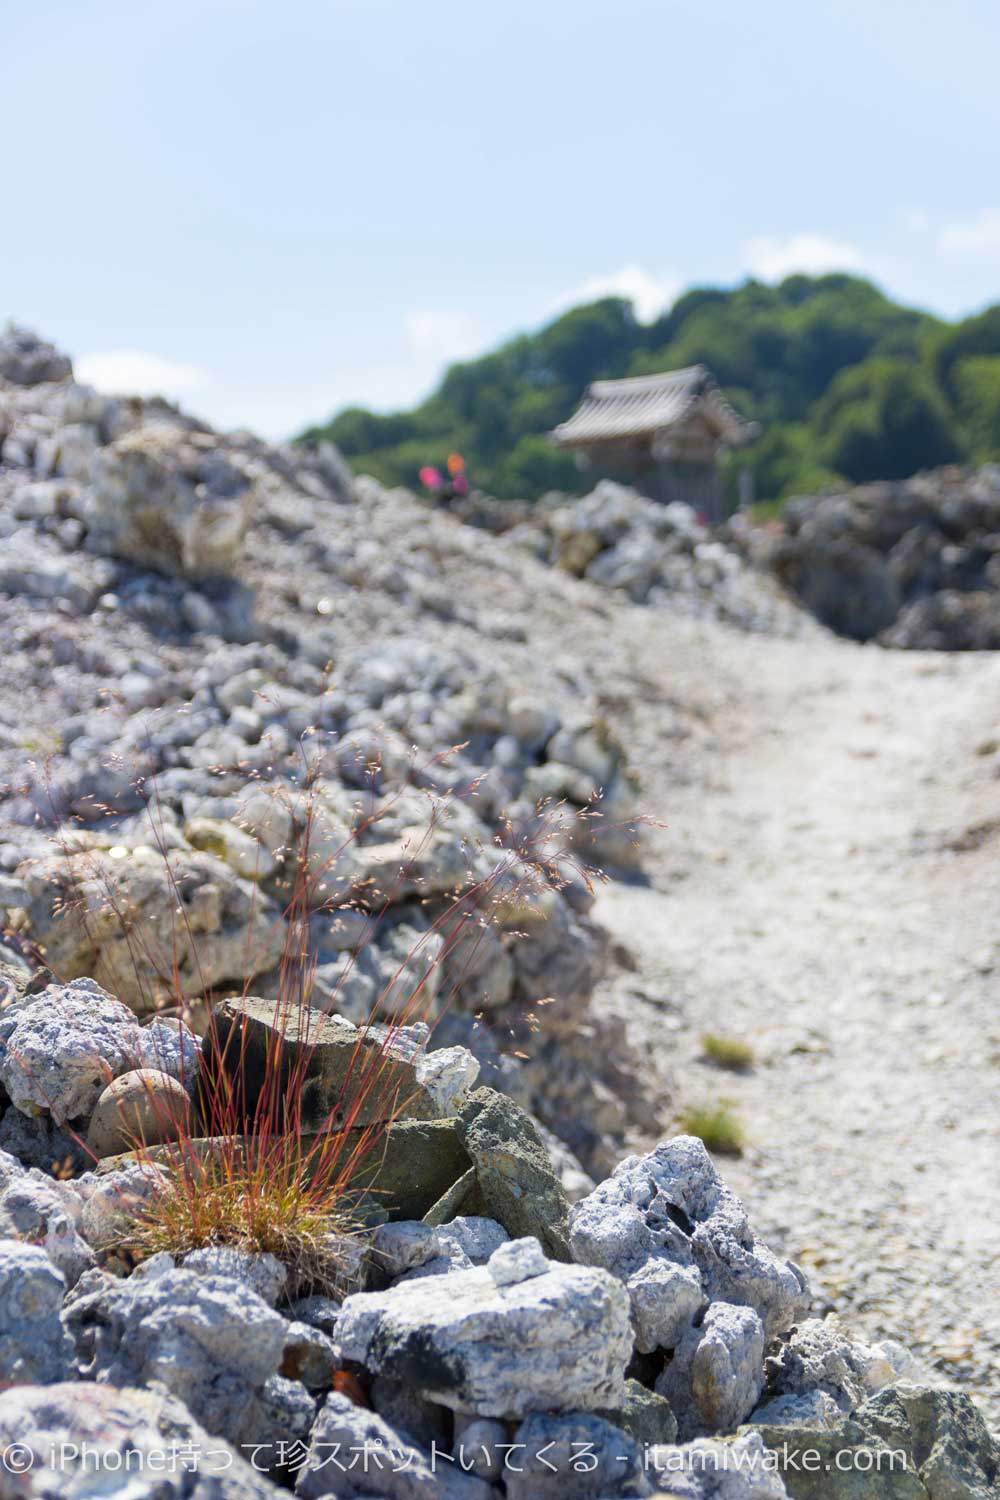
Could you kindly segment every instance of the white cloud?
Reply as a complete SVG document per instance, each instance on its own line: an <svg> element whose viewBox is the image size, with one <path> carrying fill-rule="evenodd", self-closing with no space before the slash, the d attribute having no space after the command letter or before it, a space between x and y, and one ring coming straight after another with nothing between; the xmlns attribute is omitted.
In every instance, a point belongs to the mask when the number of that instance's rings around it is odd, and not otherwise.
<svg viewBox="0 0 1000 1500"><path fill-rule="evenodd" d="M749 240L743 250L743 264L752 274L765 281L779 281L792 274L798 273L816 275L832 271L859 272L872 269L857 247L818 233L804 231L786 237L760 236Z"/></svg>
<svg viewBox="0 0 1000 1500"><path fill-rule="evenodd" d="M464 358L482 349L486 338L484 330L476 318L459 310L437 309L414 309L404 316L404 328L409 345L417 354L445 361Z"/></svg>
<svg viewBox="0 0 1000 1500"><path fill-rule="evenodd" d="M87 354L73 360L77 379L106 393L148 396L160 395L172 400L179 400L208 386L212 382L208 372L198 366L174 361L145 351L132 349L115 349Z"/></svg>
<svg viewBox="0 0 1000 1500"><path fill-rule="evenodd" d="M636 316L643 323L651 322L673 304L681 289L681 280L667 273L657 275L633 262L612 273L595 276L572 288L552 302L546 311L552 314L607 297L623 297L632 301Z"/></svg>
<svg viewBox="0 0 1000 1500"><path fill-rule="evenodd" d="M938 240L939 248L946 253L978 255L1000 255L1000 210L986 210L975 219L951 224L942 229Z"/></svg>

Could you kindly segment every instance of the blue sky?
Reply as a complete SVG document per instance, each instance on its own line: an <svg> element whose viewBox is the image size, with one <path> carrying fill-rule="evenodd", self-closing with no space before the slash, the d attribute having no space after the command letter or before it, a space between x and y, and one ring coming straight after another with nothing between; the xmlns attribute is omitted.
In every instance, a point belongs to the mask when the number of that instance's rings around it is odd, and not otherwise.
<svg viewBox="0 0 1000 1500"><path fill-rule="evenodd" d="M75 355L79 374L109 389L161 389L216 422L283 436L351 401L388 409L424 395L449 359L470 355L576 301L611 290L635 294L640 315L651 316L687 285L846 267L872 276L900 298L951 315L1000 299L1000 90L996 86L1000 9L992 0L808 0L683 0L507 0L497 7L468 0L170 0L161 6L96 0L1 0L0 91L6 122L0 217L0 312L39 328Z"/></svg>

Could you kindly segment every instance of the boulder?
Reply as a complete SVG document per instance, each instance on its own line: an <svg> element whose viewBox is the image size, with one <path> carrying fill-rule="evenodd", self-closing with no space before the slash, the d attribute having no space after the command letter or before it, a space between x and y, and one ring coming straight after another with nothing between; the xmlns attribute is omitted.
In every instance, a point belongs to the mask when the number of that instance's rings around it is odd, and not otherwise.
<svg viewBox="0 0 1000 1500"><path fill-rule="evenodd" d="M118 1389L107 1384L67 1381L41 1386L22 1384L0 1393L0 1451L8 1454L7 1476L0 1480L0 1493L17 1500L49 1500L95 1494L128 1496L128 1500L279 1500L286 1494L217 1436L198 1425L181 1400L160 1390ZM21 1472L14 1474L8 1458L20 1453ZM95 1474L95 1455L100 1455L104 1471Z"/></svg>
<svg viewBox="0 0 1000 1500"><path fill-rule="evenodd" d="M823 1319L810 1318L798 1325L771 1356L767 1364L768 1390L771 1397L802 1397L824 1392L841 1412L850 1412L870 1395L897 1379L897 1366L909 1363L906 1351L895 1345L868 1344L851 1339L844 1331L838 1318L832 1314Z"/></svg>
<svg viewBox="0 0 1000 1500"><path fill-rule="evenodd" d="M92 491L86 517L89 528L88 543L94 551L112 554L166 573L199 579L233 574L239 562L244 536L254 509L254 484L251 476L233 453L223 451L212 433L186 432L169 422L144 424L101 450L94 464Z"/></svg>
<svg viewBox="0 0 1000 1500"><path fill-rule="evenodd" d="M662 1445L646 1453L646 1471L654 1489L651 1500L787 1500L793 1492L786 1488L773 1455L767 1451L759 1433L739 1433L733 1438L702 1438L683 1445ZM821 1491L827 1497L831 1491Z"/></svg>
<svg viewBox="0 0 1000 1500"><path fill-rule="evenodd" d="M492 1500L496 1493L485 1481L437 1458L432 1469L430 1456L416 1448L406 1436L394 1430L381 1416L354 1404L347 1396L335 1392L328 1397L313 1426L310 1450L296 1478L295 1493L304 1500L355 1500L373 1500L374 1496L392 1500Z"/></svg>
<svg viewBox="0 0 1000 1500"><path fill-rule="evenodd" d="M0 1236L22 1240L44 1251L70 1286L94 1263L94 1255L80 1232L81 1199L74 1185L59 1183L37 1169L24 1169L16 1159L0 1151Z"/></svg>
<svg viewBox="0 0 1000 1500"><path fill-rule="evenodd" d="M673 1443L677 1436L677 1422L669 1402L663 1397L632 1378L625 1381L624 1403L616 1410L606 1410L598 1413L619 1429L629 1434L645 1449L661 1444Z"/></svg>
<svg viewBox="0 0 1000 1500"><path fill-rule="evenodd" d="M624 1396L624 1368L632 1348L627 1297L619 1283L605 1272L550 1262L546 1271L513 1284L497 1285L488 1265L415 1281L403 1280L386 1292L356 1294L345 1300L334 1333L345 1357L410 1385L431 1401L484 1416L516 1417L540 1408L558 1411L615 1407Z"/></svg>
<svg viewBox="0 0 1000 1500"><path fill-rule="evenodd" d="M78 979L66 985L51 985L39 995L25 996L0 1014L0 1079L14 1104L26 1114L45 1111L61 1122L88 1118L109 1081L134 1067L140 1032L133 1013L91 979Z"/></svg>
<svg viewBox="0 0 1000 1500"><path fill-rule="evenodd" d="M219 1245L203 1247L192 1251L183 1257L182 1265L184 1269L202 1276L223 1276L242 1283L271 1307L275 1307L286 1290L289 1278L285 1266L273 1254L252 1252L231 1246Z"/></svg>
<svg viewBox="0 0 1000 1500"><path fill-rule="evenodd" d="M776 1425L759 1427L760 1436L781 1462L781 1471L792 1500L990 1500L1000 1492L1000 1446L970 1398L957 1390L910 1383L889 1385L869 1398L851 1416L841 1414L836 1424L821 1427ZM789 1453L801 1454L807 1448L817 1455L812 1470L784 1461Z"/></svg>
<svg viewBox="0 0 1000 1500"><path fill-rule="evenodd" d="M156 1385L183 1400L193 1417L213 1433L235 1444L260 1441L270 1428L261 1398L267 1380L280 1372L286 1336L286 1321L245 1285L227 1276L202 1276L180 1269L121 1281L106 1277L88 1285L85 1278L65 1304L64 1323L75 1343L78 1366L88 1379L119 1386Z"/></svg>
<svg viewBox="0 0 1000 1500"><path fill-rule="evenodd" d="M804 1278L795 1266L778 1258L753 1234L741 1201L725 1186L701 1140L682 1135L662 1144L646 1157L627 1157L609 1178L570 1209L569 1238L572 1257L581 1263L601 1266L619 1276L629 1289L639 1350L674 1349L710 1302L719 1301L753 1308L760 1317L767 1340L791 1328L809 1305Z"/></svg>

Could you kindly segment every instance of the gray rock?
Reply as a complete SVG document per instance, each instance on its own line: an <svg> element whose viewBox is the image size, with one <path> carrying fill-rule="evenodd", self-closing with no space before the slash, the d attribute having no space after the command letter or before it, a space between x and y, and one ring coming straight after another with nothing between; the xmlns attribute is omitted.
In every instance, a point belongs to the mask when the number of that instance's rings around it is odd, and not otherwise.
<svg viewBox="0 0 1000 1500"><path fill-rule="evenodd" d="M97 1176L91 1174L75 1181L74 1187L81 1195L83 1203L80 1225L81 1233L89 1244L100 1250L107 1250L128 1230L152 1195L162 1190L166 1180L165 1173L152 1162L144 1161L127 1165Z"/></svg>
<svg viewBox="0 0 1000 1500"><path fill-rule="evenodd" d="M0 377L17 385L34 386L47 382L68 380L72 374L71 360L52 345L29 330L10 321L0 334Z"/></svg>
<svg viewBox="0 0 1000 1500"><path fill-rule="evenodd" d="M805 1427L817 1430L832 1430L840 1425L843 1413L836 1400L825 1391L816 1389L802 1394L789 1394L777 1396L756 1409L747 1420L751 1424L769 1428L784 1427Z"/></svg>
<svg viewBox="0 0 1000 1500"><path fill-rule="evenodd" d="M617 1410L604 1410L598 1414L634 1438L644 1448L675 1442L677 1435L677 1422L669 1402L662 1396L650 1390L635 1379L625 1381L625 1393L623 1403Z"/></svg>
<svg viewBox="0 0 1000 1500"><path fill-rule="evenodd" d="M610 1497L649 1494L643 1471L643 1454L639 1445L629 1435L593 1413L577 1412L560 1415L533 1413L515 1430L504 1476L507 1500L610 1500Z"/></svg>
<svg viewBox="0 0 1000 1500"><path fill-rule="evenodd" d="M287 1323L281 1369L282 1376L301 1382L309 1391L326 1389L331 1386L334 1372L340 1361L340 1350L331 1337L317 1328L301 1321L292 1320Z"/></svg>
<svg viewBox="0 0 1000 1500"><path fill-rule="evenodd" d="M262 1451L256 1458L257 1465L275 1473L289 1466L283 1460L283 1454L300 1453L308 1444L317 1409L317 1401L302 1381L277 1374L268 1377L254 1401L257 1442L263 1438ZM245 1439L241 1445L246 1452L251 1446Z"/></svg>
<svg viewBox="0 0 1000 1500"><path fill-rule="evenodd" d="M759 1428L764 1442L777 1453L813 1449L816 1456L813 1470L786 1468L785 1477L792 1500L992 1500L1000 1491L1000 1446L970 1398L956 1390L906 1383L886 1387L864 1402L851 1417L841 1413L835 1424L826 1423L821 1427L776 1425Z"/></svg>
<svg viewBox="0 0 1000 1500"><path fill-rule="evenodd" d="M809 1396L821 1391L831 1398L842 1413L851 1411L871 1394L896 1380L899 1355L894 1348L867 1344L849 1339L835 1315L822 1319L808 1319L798 1326L767 1363L768 1387L773 1396Z"/></svg>
<svg viewBox="0 0 1000 1500"><path fill-rule="evenodd" d="M687 1444L659 1446L646 1455L647 1472L655 1487L654 1500L789 1500L790 1493L776 1469L773 1456L768 1454L759 1433L739 1433L733 1438L702 1438ZM831 1492L825 1489L822 1494L827 1497Z"/></svg>
<svg viewBox="0 0 1000 1500"><path fill-rule="evenodd" d="M674 1348L708 1302L718 1300L751 1307L760 1315L768 1339L792 1327L807 1305L804 1277L791 1263L781 1261L753 1235L740 1200L725 1187L701 1141L685 1135L661 1145L644 1158L629 1157L593 1192L570 1210L570 1246L575 1260L612 1270L629 1288L639 1349Z"/></svg>
<svg viewBox="0 0 1000 1500"><path fill-rule="evenodd" d="M532 1277L546 1274L549 1264L537 1240L532 1236L502 1243L487 1260L487 1269L498 1287L515 1285Z"/></svg>
<svg viewBox="0 0 1000 1500"><path fill-rule="evenodd" d="M462 1469L485 1480L494 1481L501 1475L509 1439L507 1425L495 1419L477 1417L467 1421L456 1415L452 1455Z"/></svg>
<svg viewBox="0 0 1000 1500"><path fill-rule="evenodd" d="M443 1248L465 1258L473 1265L485 1265L497 1249L508 1241L509 1237L504 1227L493 1219L474 1215L459 1215L441 1226L438 1231L439 1242Z"/></svg>
<svg viewBox="0 0 1000 1500"><path fill-rule="evenodd" d="M256 1253L230 1246L211 1246L194 1250L185 1255L181 1264L185 1270L209 1277L224 1276L236 1281L247 1287L271 1307L276 1306L286 1288L288 1277L287 1269L275 1256L268 1253Z"/></svg>
<svg viewBox="0 0 1000 1500"><path fill-rule="evenodd" d="M624 1368L632 1348L627 1298L619 1283L602 1271L551 1263L546 1273L508 1287L498 1287L486 1267L479 1267L414 1282L403 1280L387 1292L358 1294L345 1299L335 1335L345 1357L408 1384L440 1404L486 1416L518 1416L540 1407L562 1410L614 1406L623 1396Z"/></svg>
<svg viewBox="0 0 1000 1500"><path fill-rule="evenodd" d="M84 1271L94 1264L94 1255L86 1241L78 1231L78 1220L81 1215L81 1201L71 1186L58 1183L35 1169L22 1170L12 1158L0 1154L0 1235L25 1241L42 1249L70 1286L74 1285Z"/></svg>
<svg viewBox="0 0 1000 1500"><path fill-rule="evenodd" d="M372 1241L372 1259L375 1266L391 1280L439 1256L441 1248L437 1229L420 1221L400 1221L377 1226Z"/></svg>
<svg viewBox="0 0 1000 1500"><path fill-rule="evenodd" d="M701 1326L689 1330L674 1351L673 1356L656 1383L656 1392L667 1398L676 1417L682 1440L703 1434L732 1432L751 1412L758 1402L764 1383L764 1332L760 1319L752 1309L714 1301L707 1310Z"/></svg>
<svg viewBox="0 0 1000 1500"><path fill-rule="evenodd" d="M268 1379L280 1370L286 1335L286 1322L246 1286L223 1276L202 1277L180 1268L154 1277L106 1282L94 1288L83 1287L65 1304L64 1321L76 1347L78 1365L87 1378L114 1385L146 1385L154 1382L181 1398L198 1421L233 1444L258 1441L268 1426L260 1395Z"/></svg>
<svg viewBox="0 0 1000 1500"><path fill-rule="evenodd" d="M66 1285L65 1280L41 1247L0 1238L0 1384L48 1383L65 1379L72 1373L73 1348L59 1320Z"/></svg>
<svg viewBox="0 0 1000 1500"><path fill-rule="evenodd" d="M569 1259L566 1232L568 1202L544 1145L529 1115L511 1100L483 1087L472 1092L460 1116L463 1143L476 1168L478 1188L487 1214L501 1223L512 1237L536 1236L547 1254L559 1259Z"/></svg>
<svg viewBox="0 0 1000 1500"><path fill-rule="evenodd" d="M88 1494L128 1495L128 1500L279 1500L288 1492L277 1487L216 1435L205 1431L191 1416L182 1401L159 1390L121 1390L105 1384L68 1382L44 1386L19 1385L0 1393L0 1451L24 1450L25 1471L12 1481L14 1489L0 1485L3 1494L22 1500L55 1500ZM93 1453L108 1455L108 1470L95 1478ZM197 1463L184 1462L184 1454L197 1454Z"/></svg>
<svg viewBox="0 0 1000 1500"><path fill-rule="evenodd" d="M101 984L139 1015L155 1011L159 1005L198 995L219 982L267 972L278 964L284 947L284 925L277 903L212 855L191 850L119 846L126 850L119 858L106 851L92 850L31 864L25 874L33 931L43 940L54 968L66 975L93 973ZM137 954L133 931L144 933L142 948Z"/></svg>
<svg viewBox="0 0 1000 1500"><path fill-rule="evenodd" d="M450 1093L443 1086L442 1075L431 1069L426 1087L421 1074L425 1033L414 1028L357 1027L343 1016L304 1011L252 996L224 1000L213 1010L213 1026L205 1037L206 1068L223 1067L240 1080L248 1108L255 1108L279 1066L283 1077L291 1076L296 1069L305 1069L301 1103L302 1127L307 1130L324 1130L349 1114L354 1127L380 1121L433 1120L440 1118L443 1098Z"/></svg>
<svg viewBox="0 0 1000 1500"><path fill-rule="evenodd" d="M304 1500L318 1500L328 1496L337 1500L369 1500L375 1496L390 1500L490 1500L494 1493L488 1484L449 1465L439 1464L435 1473L426 1457L377 1414L356 1406L345 1396L335 1393L328 1397L315 1422L309 1456L296 1478L295 1493Z"/></svg>
<svg viewBox="0 0 1000 1500"><path fill-rule="evenodd" d="M296 1299L286 1307L286 1314L290 1320L304 1323L332 1337L342 1303L328 1296L312 1295Z"/></svg>
<svg viewBox="0 0 1000 1500"><path fill-rule="evenodd" d="M433 1443L439 1449L446 1450L452 1425L452 1415L447 1409L428 1400L409 1387L388 1377L379 1375L371 1383L370 1396L372 1407L394 1430L421 1449L425 1454L430 1452Z"/></svg>
<svg viewBox="0 0 1000 1500"><path fill-rule="evenodd" d="M108 1082L133 1066L139 1028L132 1013L91 979L79 979L67 985L50 985L40 996L28 997L0 1019L0 1035L6 1043L0 1056L0 1079L14 1104L26 1114L48 1111L59 1121L70 1121L88 1117Z"/></svg>
<svg viewBox="0 0 1000 1500"><path fill-rule="evenodd" d="M88 515L90 547L174 574L198 579L233 573L253 510L254 488L250 474L233 456L221 453L213 435L179 430L167 424L149 424L118 439L98 454Z"/></svg>

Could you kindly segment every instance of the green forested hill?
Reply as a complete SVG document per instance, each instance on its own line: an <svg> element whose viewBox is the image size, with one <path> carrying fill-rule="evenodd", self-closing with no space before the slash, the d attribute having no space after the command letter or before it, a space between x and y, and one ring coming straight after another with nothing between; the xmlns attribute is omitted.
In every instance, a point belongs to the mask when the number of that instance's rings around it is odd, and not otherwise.
<svg viewBox="0 0 1000 1500"><path fill-rule="evenodd" d="M692 289L654 324L639 324L627 300L609 299L576 308L532 334L515 337L490 354L450 367L434 394L414 410L381 416L356 407L301 435L304 443L332 437L357 471L372 473L386 482L416 486L418 469L456 449L464 454L472 483L501 497L533 498L549 488L580 490L585 484L571 457L553 448L544 435L570 413L589 381L705 363L741 414L762 423L762 435L750 450L759 499L777 498L849 482L898 477L955 460L978 462L1000 459L1000 305L954 325L897 304L864 279L836 273L816 278L793 276L774 288L751 280L733 290Z"/></svg>

